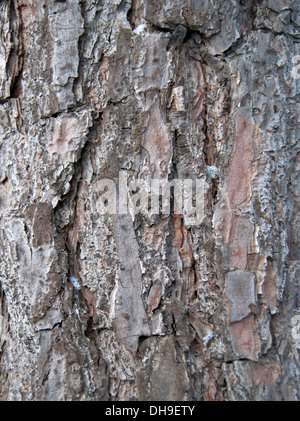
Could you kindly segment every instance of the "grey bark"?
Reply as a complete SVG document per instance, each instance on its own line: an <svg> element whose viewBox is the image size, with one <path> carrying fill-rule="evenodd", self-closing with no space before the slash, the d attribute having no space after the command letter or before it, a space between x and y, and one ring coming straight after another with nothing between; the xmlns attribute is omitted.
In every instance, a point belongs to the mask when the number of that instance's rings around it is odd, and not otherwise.
<svg viewBox="0 0 300 421"><path fill-rule="evenodd" d="M299 85L293 58L300 54L300 1L285 0L167 0L65 0L3 0L0 9L0 400L300 400L299 195ZM103 178L118 182L120 171L127 171L129 179L205 179L205 215L200 225L190 226L186 215L101 215L99 211Z"/></svg>

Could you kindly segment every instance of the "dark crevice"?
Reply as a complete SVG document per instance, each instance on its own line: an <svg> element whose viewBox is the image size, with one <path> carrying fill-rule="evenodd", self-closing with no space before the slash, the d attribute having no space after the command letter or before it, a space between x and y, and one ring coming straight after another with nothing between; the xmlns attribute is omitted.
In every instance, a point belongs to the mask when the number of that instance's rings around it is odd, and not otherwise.
<svg viewBox="0 0 300 421"><path fill-rule="evenodd" d="M71 113L73 113L86 109L85 104L81 103L79 105L79 103L75 105L74 104L63 110L59 110L51 114L46 116L42 116L41 119L57 118L57 117Z"/></svg>
<svg viewBox="0 0 300 421"><path fill-rule="evenodd" d="M42 380L41 384L43 387L48 380L50 374L50 370L48 370L45 374Z"/></svg>
<svg viewBox="0 0 300 421"><path fill-rule="evenodd" d="M21 83L22 75L22 71L24 59L23 54L22 29L22 23L20 20L17 9L15 5L15 2L11 1L10 4L10 28L12 47L10 51L6 66L7 72L8 77L11 77L10 90L10 98L18 98L22 93Z"/></svg>
<svg viewBox="0 0 300 421"><path fill-rule="evenodd" d="M137 28L144 20L144 8L140 0L132 0L131 2L131 6L127 13L127 19L132 29L133 30Z"/></svg>
<svg viewBox="0 0 300 421"><path fill-rule="evenodd" d="M132 30L133 30L137 27L136 20L136 0L132 0L132 4L130 8L127 13L127 19L131 26Z"/></svg>
<svg viewBox="0 0 300 421"><path fill-rule="evenodd" d="M179 137L177 128L176 130L175 128L172 139L172 150L173 154L171 162L172 162L172 164L170 168L169 181L173 180L178 178L177 159L178 138Z"/></svg>
<svg viewBox="0 0 300 421"><path fill-rule="evenodd" d="M205 106L204 113L202 116L203 120L203 126L204 124L203 130L205 137L203 141L203 152L205 164L208 166L213 166L214 164L215 157L214 150L214 146L210 135L208 132L208 109L207 102L205 99L204 106Z"/></svg>
<svg viewBox="0 0 300 421"><path fill-rule="evenodd" d="M79 57L77 73L77 77L74 78L73 83L72 90L76 103L76 107L80 106L85 104L81 103L76 97L76 86L80 84L82 85L82 79L81 77L83 73L84 63L84 48L86 33L85 25L84 23L83 33L79 36L77 46L78 44L78 57ZM85 23L85 14L83 2L79 1L79 5L81 9L81 16Z"/></svg>
<svg viewBox="0 0 300 421"><path fill-rule="evenodd" d="M80 107L74 106L69 106L71 107L67 107L69 108L65 110L61 110L56 112L52 114L48 117L45 118L56 118L62 115L69 113L75 112Z"/></svg>
<svg viewBox="0 0 300 421"><path fill-rule="evenodd" d="M89 133L88 138L80 152L80 155L77 161L74 165L74 170L72 179L70 183L71 185L69 192L62 197L56 209L56 213L59 219L59 214L63 209L65 207L69 209L70 213L68 224L60 229L60 233L63 237L65 245L65 249L67 254L67 262L68 266L67 271L67 276L68 282L71 278L75 278L77 283L80 285L79 272L80 250L80 244L77 239L76 245L72 230L76 228L77 220L78 195L82 181L83 163L85 156L90 153L92 146L91 137L95 137L95 133L100 120L102 119L102 113L97 113L94 119L93 125L89 129ZM59 221L55 224L59 227ZM88 327L87 331L89 332L90 328Z"/></svg>
<svg viewBox="0 0 300 421"><path fill-rule="evenodd" d="M224 53L220 54L221 56L225 56L226 58L231 55L233 54L237 54L239 49L240 50L241 50L244 45L246 40L245 37L248 35L246 34L242 34L236 41L231 44L229 48L222 52ZM240 53L241 55L242 51L240 51Z"/></svg>
<svg viewBox="0 0 300 421"><path fill-rule="evenodd" d="M7 311L7 304L5 292L4 292L1 281L0 282L0 316L2 316L4 320L0 320L0 323L3 323L4 325L4 329L8 329L8 319L9 319ZM6 340L0 337L0 362L3 352L3 347L5 346L6 342ZM3 334L5 332L2 332L2 336Z"/></svg>
<svg viewBox="0 0 300 421"><path fill-rule="evenodd" d="M79 260L80 250L79 243L75 239L72 231L76 226L77 222L76 220L77 216L78 194L82 180L83 164L84 158L88 152L90 145L89 139L87 140L81 150L78 158L74 165L72 180L70 182L71 186L68 192L62 196L58 204L55 209L56 222L55 224L58 228L58 233L62 238L65 245L65 249L67 256L67 280L70 281L70 278L75 278L80 285L79 278ZM61 226L60 219L60 215L64 213L66 208L69 215L65 225ZM59 115L62 113L58 113L55 115Z"/></svg>
<svg viewBox="0 0 300 421"><path fill-rule="evenodd" d="M62 321L56 323L50 328L46 328L38 329L37 332L41 332L50 331L54 330L57 326L62 327Z"/></svg>
<svg viewBox="0 0 300 421"><path fill-rule="evenodd" d="M72 181L72 186L69 193L67 198L71 211L71 216L69 225L66 231L66 245L68 252L69 268L69 272L68 276L76 278L79 283L78 271L79 272L78 264L80 252L79 244L77 241L76 245L70 242L69 232L75 227L77 222L76 217L78 201L78 194L80 186L82 179L82 164L83 158L88 148L89 142L87 141L82 149L80 157L78 161L76 162L74 170L74 175Z"/></svg>
<svg viewBox="0 0 300 421"><path fill-rule="evenodd" d="M107 106L112 105L117 105L121 103L131 96L133 95L131 94L129 94L117 100L111 99L108 100L107 105Z"/></svg>
<svg viewBox="0 0 300 421"><path fill-rule="evenodd" d="M132 29L132 30L136 29L135 22L135 12L133 8L134 7L131 7L128 12L127 15L127 19L130 24L130 25Z"/></svg>
<svg viewBox="0 0 300 421"><path fill-rule="evenodd" d="M94 334L95 334L93 327L93 318L94 317L90 316L87 321L87 325L84 334L85 332L85 336L91 339L92 339L93 335Z"/></svg>
<svg viewBox="0 0 300 421"><path fill-rule="evenodd" d="M197 33L198 35L198 31L191 30L190 28L187 28L186 34L184 39L183 42L184 43L188 42L193 36L194 33Z"/></svg>
<svg viewBox="0 0 300 421"><path fill-rule="evenodd" d="M161 27L156 25L151 22L148 21L151 26L152 29L161 33L173 33L174 30L170 28Z"/></svg>
<svg viewBox="0 0 300 421"><path fill-rule="evenodd" d="M0 99L0 105L2 105L9 102L11 99L11 97L6 98Z"/></svg>
<svg viewBox="0 0 300 421"><path fill-rule="evenodd" d="M139 342L138 349L139 349L143 342L147 340L150 336L139 336L138 340ZM156 335L151 335L151 337L154 336L158 336Z"/></svg>
<svg viewBox="0 0 300 421"><path fill-rule="evenodd" d="M11 92L10 94L11 98L18 98L22 96L22 69L17 76L14 79L11 85Z"/></svg>

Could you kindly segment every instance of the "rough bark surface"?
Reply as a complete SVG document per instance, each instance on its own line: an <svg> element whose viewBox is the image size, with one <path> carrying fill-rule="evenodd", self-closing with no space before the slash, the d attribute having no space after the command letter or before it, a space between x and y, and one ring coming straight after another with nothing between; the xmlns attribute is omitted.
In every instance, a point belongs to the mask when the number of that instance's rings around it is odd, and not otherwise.
<svg viewBox="0 0 300 421"><path fill-rule="evenodd" d="M296 340L300 317L299 273L300 245L299 206L300 196L299 83L292 73L294 56L300 54L300 2L289 0L64 0L4 0L0 2L0 321L0 400L300 400L300 340ZM186 215L101 215L99 211L103 179L119 180L119 171L127 171L129 179L206 179L205 216L200 226L190 226Z"/></svg>

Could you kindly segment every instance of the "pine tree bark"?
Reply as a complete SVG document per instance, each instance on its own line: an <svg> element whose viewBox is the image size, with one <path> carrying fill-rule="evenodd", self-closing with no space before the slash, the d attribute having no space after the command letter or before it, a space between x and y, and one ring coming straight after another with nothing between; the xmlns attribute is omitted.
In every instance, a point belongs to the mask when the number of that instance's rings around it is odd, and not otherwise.
<svg viewBox="0 0 300 421"><path fill-rule="evenodd" d="M0 400L164 400L300 400L299 196L299 86L294 57L300 54L300 2L289 0L171 0L64 0L3 0L0 4L0 299ZM120 172L132 180L200 179L205 180L204 217L198 225L189 223L188 214L103 214L99 211L104 179L120 185Z"/></svg>

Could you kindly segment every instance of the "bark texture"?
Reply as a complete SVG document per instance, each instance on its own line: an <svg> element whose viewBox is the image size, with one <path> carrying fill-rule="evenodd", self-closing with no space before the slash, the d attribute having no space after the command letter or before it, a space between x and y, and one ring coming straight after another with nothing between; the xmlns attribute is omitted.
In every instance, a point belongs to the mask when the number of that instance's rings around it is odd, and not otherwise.
<svg viewBox="0 0 300 421"><path fill-rule="evenodd" d="M300 270L299 183L300 150L299 137L299 83L293 75L293 57L300 54L300 1L287 0L60 0L4 0L0 2L0 334L0 400L300 400L300 339L296 340L300 322L299 274ZM206 179L205 216L200 226L189 226L186 215L99 215L102 179L118 181L120 170L127 171L129 179Z"/></svg>

